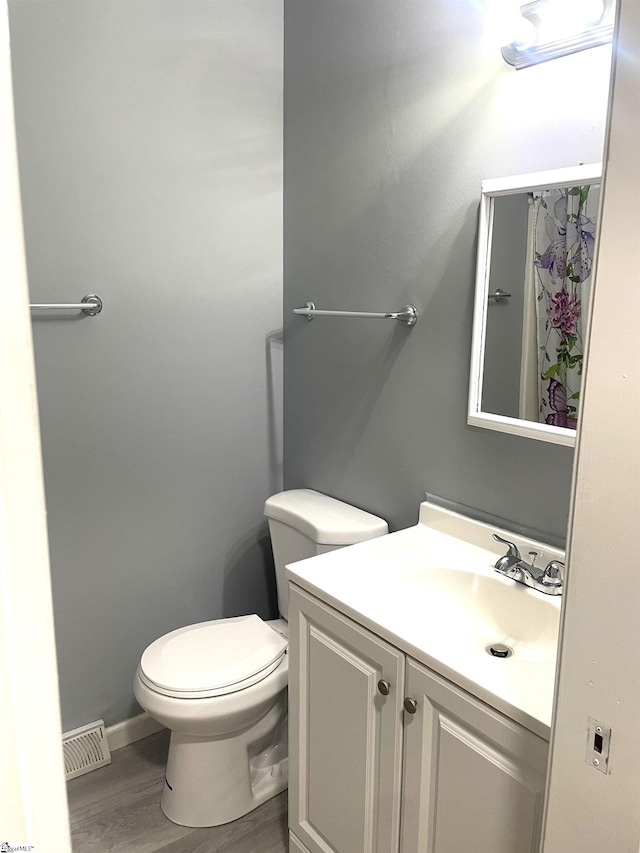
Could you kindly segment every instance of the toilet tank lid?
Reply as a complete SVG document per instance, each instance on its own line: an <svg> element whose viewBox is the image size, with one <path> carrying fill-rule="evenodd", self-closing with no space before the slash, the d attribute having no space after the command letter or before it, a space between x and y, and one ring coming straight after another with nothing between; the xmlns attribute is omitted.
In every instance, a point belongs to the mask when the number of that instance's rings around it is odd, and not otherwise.
<svg viewBox="0 0 640 853"><path fill-rule="evenodd" d="M386 521L363 510L310 489L295 489L282 492L272 496L265 502L264 513L267 518L282 522L296 529L318 544L334 545L338 546L353 544L389 533Z"/></svg>

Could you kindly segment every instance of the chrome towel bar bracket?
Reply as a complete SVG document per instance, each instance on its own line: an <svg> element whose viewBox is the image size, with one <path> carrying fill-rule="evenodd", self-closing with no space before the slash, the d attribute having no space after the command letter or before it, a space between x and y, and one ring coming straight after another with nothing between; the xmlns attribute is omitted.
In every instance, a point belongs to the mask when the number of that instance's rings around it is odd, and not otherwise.
<svg viewBox="0 0 640 853"><path fill-rule="evenodd" d="M496 303L505 301L512 296L512 294L501 289L502 288L498 288L492 293L488 294L487 299L490 300L494 300Z"/></svg>
<svg viewBox="0 0 640 853"><path fill-rule="evenodd" d="M399 311L383 313L369 312L338 311L332 310L316 309L314 302L307 302L304 306L294 309L293 313L297 315L306 316L308 320L312 320L317 316L328 316L381 319L394 319L399 321L408 326L412 326L416 324L418 317L418 312L416 306L412 304L405 305Z"/></svg>
<svg viewBox="0 0 640 853"><path fill-rule="evenodd" d="M100 313L103 307L103 300L96 294L88 294L82 298L81 303L65 303L43 304L31 304L30 308L34 310L64 310L69 311L74 310L78 310L89 316L94 316Z"/></svg>

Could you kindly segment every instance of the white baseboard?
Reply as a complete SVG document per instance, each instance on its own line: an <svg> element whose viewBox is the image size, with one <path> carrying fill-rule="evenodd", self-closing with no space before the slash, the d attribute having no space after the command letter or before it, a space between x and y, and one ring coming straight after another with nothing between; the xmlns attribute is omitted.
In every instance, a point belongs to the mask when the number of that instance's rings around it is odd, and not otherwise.
<svg viewBox="0 0 640 853"><path fill-rule="evenodd" d="M157 732L165 728L146 712L143 713L133 718L121 722L106 728L106 735L110 751L114 751Z"/></svg>

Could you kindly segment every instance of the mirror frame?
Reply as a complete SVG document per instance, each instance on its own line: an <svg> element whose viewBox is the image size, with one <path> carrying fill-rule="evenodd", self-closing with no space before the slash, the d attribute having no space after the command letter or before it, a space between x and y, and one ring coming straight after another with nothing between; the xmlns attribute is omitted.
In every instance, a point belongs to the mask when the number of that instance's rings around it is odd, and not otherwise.
<svg viewBox="0 0 640 853"><path fill-rule="evenodd" d="M587 183L602 182L602 163L590 164L482 181L478 233L478 244L470 375L467 421L469 425L567 446L575 446L576 431L565 428L481 411L489 287L489 280L494 207L494 198L543 189L552 189Z"/></svg>

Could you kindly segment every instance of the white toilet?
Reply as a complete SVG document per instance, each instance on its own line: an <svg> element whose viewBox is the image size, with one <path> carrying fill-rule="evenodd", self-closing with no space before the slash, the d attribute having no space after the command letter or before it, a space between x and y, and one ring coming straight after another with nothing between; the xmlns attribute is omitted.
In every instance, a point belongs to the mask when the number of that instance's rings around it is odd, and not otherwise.
<svg viewBox="0 0 640 853"><path fill-rule="evenodd" d="M161 805L166 816L176 823L187 826L216 826L244 815L287 787L288 774L287 717L287 691L288 673L287 640L288 591L284 570L286 564L389 533L387 523L375 516L309 489L284 491L266 500L264 512L268 519L275 564L280 619L266 622L255 615L216 620L183 627L156 640L143 653L134 681L134 693L138 702L149 714L172 731Z"/></svg>

